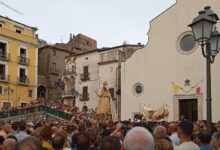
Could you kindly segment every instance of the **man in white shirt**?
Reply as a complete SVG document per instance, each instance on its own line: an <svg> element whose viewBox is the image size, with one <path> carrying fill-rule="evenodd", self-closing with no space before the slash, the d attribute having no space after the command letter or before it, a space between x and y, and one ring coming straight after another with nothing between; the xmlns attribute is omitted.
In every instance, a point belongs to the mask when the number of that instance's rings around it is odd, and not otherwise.
<svg viewBox="0 0 220 150"><path fill-rule="evenodd" d="M180 140L177 134L177 132L178 128L177 123L173 122L169 124L168 131L170 133L170 137L169 138L171 139L173 147L174 147L180 144Z"/></svg>
<svg viewBox="0 0 220 150"><path fill-rule="evenodd" d="M182 120L178 126L178 135L180 139L180 142L181 144L175 147L174 146L174 150L198 150L200 149L198 145L197 145L193 142L192 142L191 138L193 130L193 123L191 121L187 120L183 120L183 122Z"/></svg>
<svg viewBox="0 0 220 150"><path fill-rule="evenodd" d="M27 134L26 131L27 126L26 121L22 120L21 120L18 125L19 129L19 133L18 133L14 136L17 138L18 142L19 142L24 139L30 136L30 135Z"/></svg>

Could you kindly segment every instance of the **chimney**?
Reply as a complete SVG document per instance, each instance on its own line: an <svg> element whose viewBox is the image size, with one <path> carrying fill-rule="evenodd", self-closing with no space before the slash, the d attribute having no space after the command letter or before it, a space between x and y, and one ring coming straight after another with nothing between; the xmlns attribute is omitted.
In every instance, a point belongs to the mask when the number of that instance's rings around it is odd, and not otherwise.
<svg viewBox="0 0 220 150"><path fill-rule="evenodd" d="M72 33L70 33L70 40L69 41L73 40L72 39Z"/></svg>

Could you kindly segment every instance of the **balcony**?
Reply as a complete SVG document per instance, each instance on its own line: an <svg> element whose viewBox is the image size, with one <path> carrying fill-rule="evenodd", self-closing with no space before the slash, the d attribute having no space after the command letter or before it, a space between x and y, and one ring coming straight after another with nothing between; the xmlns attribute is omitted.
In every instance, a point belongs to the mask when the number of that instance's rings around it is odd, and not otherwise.
<svg viewBox="0 0 220 150"><path fill-rule="evenodd" d="M76 70L74 69L65 69L63 73L64 76L76 74Z"/></svg>
<svg viewBox="0 0 220 150"><path fill-rule="evenodd" d="M4 74L0 74L0 81L7 82L9 81L9 75Z"/></svg>
<svg viewBox="0 0 220 150"><path fill-rule="evenodd" d="M71 91L63 91L62 94L62 98L73 98L77 96L78 96L78 92L74 90L69 90Z"/></svg>
<svg viewBox="0 0 220 150"><path fill-rule="evenodd" d="M79 95L79 100L82 101L88 101L89 99L89 93L84 93Z"/></svg>
<svg viewBox="0 0 220 150"><path fill-rule="evenodd" d="M89 80L90 78L90 73L83 73L81 74L80 75L80 79L83 81Z"/></svg>
<svg viewBox="0 0 220 150"><path fill-rule="evenodd" d="M49 74L59 75L60 70L58 69L50 68L49 72L51 73Z"/></svg>
<svg viewBox="0 0 220 150"><path fill-rule="evenodd" d="M28 85L29 83L29 78L28 78L25 76L20 76L22 77L18 77L18 84Z"/></svg>
<svg viewBox="0 0 220 150"><path fill-rule="evenodd" d="M10 57L10 54L9 53L1 52L0 53L0 60L8 61Z"/></svg>
<svg viewBox="0 0 220 150"><path fill-rule="evenodd" d="M18 56L18 63L24 65L28 65L29 63L29 58L27 58L23 56Z"/></svg>

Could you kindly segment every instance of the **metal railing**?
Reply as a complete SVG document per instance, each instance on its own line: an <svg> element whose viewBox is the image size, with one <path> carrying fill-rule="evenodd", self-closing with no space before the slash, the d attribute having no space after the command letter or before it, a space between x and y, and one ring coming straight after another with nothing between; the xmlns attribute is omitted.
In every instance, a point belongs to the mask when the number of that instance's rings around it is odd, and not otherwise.
<svg viewBox="0 0 220 150"><path fill-rule="evenodd" d="M68 75L72 75L76 73L76 70L74 69L65 69L63 73L64 76Z"/></svg>
<svg viewBox="0 0 220 150"><path fill-rule="evenodd" d="M21 84L27 84L25 85L29 84L29 78L28 78L25 76L22 76L18 77L18 83Z"/></svg>
<svg viewBox="0 0 220 150"><path fill-rule="evenodd" d="M38 106L34 107L21 109L12 109L8 111L0 111L0 117L1 119L5 119L9 118L14 117L25 115L33 114L34 113L43 112L50 115L55 116L64 120L68 120L70 121L72 117L72 115L70 114L57 109L46 106Z"/></svg>
<svg viewBox="0 0 220 150"><path fill-rule="evenodd" d="M8 61L10 57L10 54L9 53L1 52L0 53L0 60L3 60Z"/></svg>
<svg viewBox="0 0 220 150"><path fill-rule="evenodd" d="M83 73L81 74L80 75L80 79L83 81L89 80L90 78L90 73Z"/></svg>
<svg viewBox="0 0 220 150"><path fill-rule="evenodd" d="M0 74L0 81L8 82L9 80L9 75L5 74Z"/></svg>
<svg viewBox="0 0 220 150"><path fill-rule="evenodd" d="M88 101L89 99L89 93L83 93L85 94L80 94L79 96L79 100L82 101Z"/></svg>
<svg viewBox="0 0 220 150"><path fill-rule="evenodd" d="M28 65L29 64L29 60L31 59L24 57L26 56L18 56L18 63L24 65Z"/></svg>
<svg viewBox="0 0 220 150"><path fill-rule="evenodd" d="M78 94L78 92L74 90L70 90L72 91L62 91L62 95L68 95L77 96Z"/></svg>

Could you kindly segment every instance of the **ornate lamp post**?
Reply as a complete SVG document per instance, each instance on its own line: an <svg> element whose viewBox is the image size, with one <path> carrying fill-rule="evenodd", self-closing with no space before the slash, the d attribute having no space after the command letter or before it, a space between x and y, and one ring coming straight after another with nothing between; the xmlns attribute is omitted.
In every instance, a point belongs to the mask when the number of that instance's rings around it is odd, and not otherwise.
<svg viewBox="0 0 220 150"><path fill-rule="evenodd" d="M206 84L207 86L206 88L207 96L206 100L207 104L207 123L209 131L211 129L212 117L212 109L211 104L212 100L211 95L211 64L213 64L215 59L215 56L219 53L220 47L220 35L216 28L216 24L219 19L217 15L212 11L210 6L206 6L203 11L199 11L199 16L198 16L192 20L194 21L189 25L192 29L195 39L201 46L203 56L206 58L206 76L207 80Z"/></svg>
<svg viewBox="0 0 220 150"><path fill-rule="evenodd" d="M8 110L10 107L9 103L10 95L14 93L14 90L10 87L8 85L8 87L4 89L4 93L8 95Z"/></svg>

